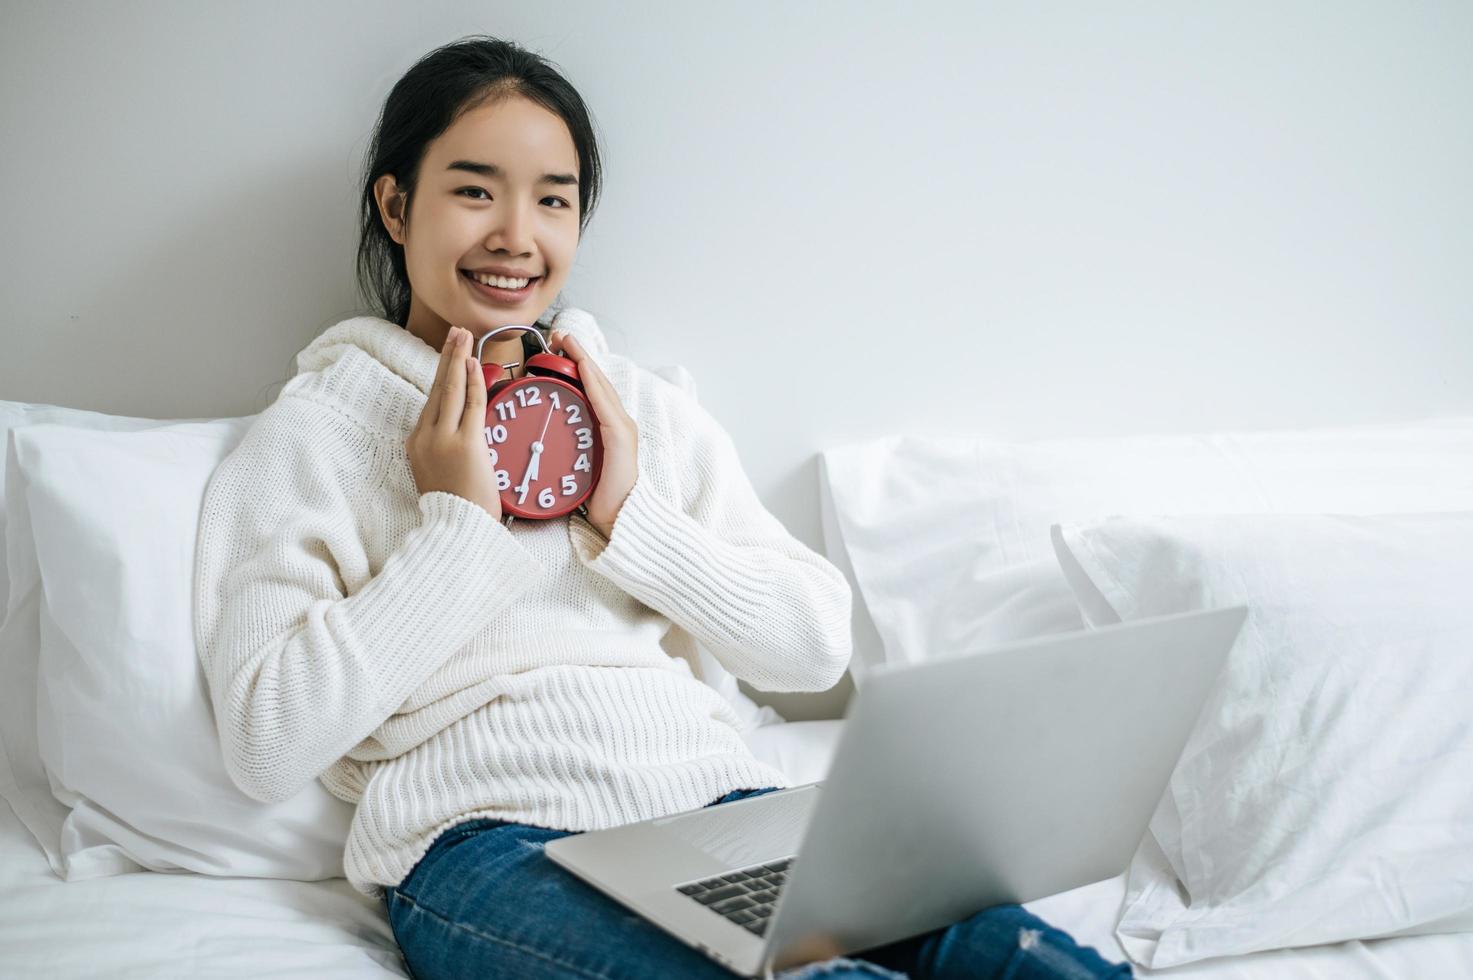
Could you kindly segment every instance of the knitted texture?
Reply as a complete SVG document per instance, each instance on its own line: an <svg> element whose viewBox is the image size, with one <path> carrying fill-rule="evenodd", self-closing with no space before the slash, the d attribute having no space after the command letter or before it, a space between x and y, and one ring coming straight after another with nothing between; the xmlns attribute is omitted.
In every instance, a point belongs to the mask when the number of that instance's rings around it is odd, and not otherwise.
<svg viewBox="0 0 1473 980"><path fill-rule="evenodd" d="M417 492L404 445L432 386L439 353L407 330L376 317L349 318L327 329L297 356L297 372L215 471L206 490L196 551L196 639L228 771L241 790L262 802L286 799L316 780L356 808L344 854L345 874L356 889L375 899L403 880L440 831L480 816L572 831L600 829L701 807L734 789L791 785L784 775L751 755L731 704L699 678L698 640L735 676L766 691L822 691L838 682L850 658L850 590L840 571L791 536L756 497L728 435L690 395L609 348L587 312L565 308L554 323L583 341L639 427L638 475L607 540L581 515L503 525L478 505L446 491Z"/></svg>

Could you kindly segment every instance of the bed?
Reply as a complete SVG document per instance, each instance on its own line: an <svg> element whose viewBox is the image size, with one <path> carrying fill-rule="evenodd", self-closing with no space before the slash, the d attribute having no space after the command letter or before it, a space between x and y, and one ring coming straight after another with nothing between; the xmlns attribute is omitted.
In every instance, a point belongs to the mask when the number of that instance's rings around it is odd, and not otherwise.
<svg viewBox="0 0 1473 980"><path fill-rule="evenodd" d="M177 580L192 548L156 544L189 533L190 500L250 419L164 421L109 417L65 408L0 402L0 436L6 436L5 621L0 640L0 965L4 977L310 976L314 978L406 976L383 910L330 871L345 811L325 796L285 803L287 810L221 810L232 787L203 777L189 789L192 811L167 823L140 798L81 766L106 733L76 740L109 692L136 692L107 710L145 712L157 738L197 742L208 756L208 719L198 714L189 645L164 643L181 592L160 593L157 581ZM826 450L820 461L825 550L855 589L853 683L881 665L912 663L1151 612L1147 586L1172 578L1157 565L1096 561L1142 541L1143 553L1159 557L1169 541L1187 540L1193 549L1170 559L1175 575L1228 529L1231 545L1268 555L1264 540L1313 543L1351 527L1383 564L1396 559L1388 540L1455 582L1426 601L1456 590L1461 558L1453 551L1473 509L1473 419L1307 433L1221 434L1022 444L981 439L892 437ZM1448 889L1409 875L1363 886L1401 919L1361 927L1347 912L1272 940L1278 946L1228 955L1177 954L1180 964L1148 966L1152 954L1121 945L1122 910L1131 900L1129 873L1029 903L1029 908L1113 960L1135 959L1137 975L1194 978L1425 978L1473 976L1473 884L1461 849L1440 856ZM844 724L843 718L791 721L749 699L704 651L696 673L733 701L753 752L800 783L822 780ZM86 643L105 632L125 643L147 634L151 662ZM1467 725L1456 712L1437 736L1467 752ZM1437 801L1468 825L1466 795ZM1460 847L1467 831L1449 821L1440 840ZM43 787L46 799L16 808L15 801ZM1316 566L1348 567L1344 549ZM226 823L234 836L228 849L217 841ZM148 773L125 773L124 782L148 781ZM94 493L104 471L111 493ZM1338 941L1305 941L1340 930Z"/></svg>
<svg viewBox="0 0 1473 980"><path fill-rule="evenodd" d="M382 907L353 890L343 878L314 882L139 872L74 882L57 879L35 841L7 806L0 809L0 974L15 978L147 978L187 976L329 980L406 976ZM1473 976L1473 933L1395 938L1261 953L1164 971L1137 970L1138 975L1215 980L1376 980ZM1113 916L1124 890L1120 877L1027 904L1030 909L1116 960L1125 958L1112 937ZM785 763L797 778L822 773L843 721L788 721L760 728L751 741L765 760Z"/></svg>

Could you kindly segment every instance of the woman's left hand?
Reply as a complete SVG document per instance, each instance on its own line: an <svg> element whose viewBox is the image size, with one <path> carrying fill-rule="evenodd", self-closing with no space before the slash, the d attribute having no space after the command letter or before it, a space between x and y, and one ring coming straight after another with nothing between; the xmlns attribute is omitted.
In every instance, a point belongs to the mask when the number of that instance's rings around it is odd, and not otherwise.
<svg viewBox="0 0 1473 980"><path fill-rule="evenodd" d="M588 521L607 539L611 538L614 522L638 475L637 460L638 426L625 410L616 392L604 373L574 336L555 330L549 337L549 345L555 350L561 347L564 355L574 361L593 412L598 417L603 456L600 480L585 504Z"/></svg>

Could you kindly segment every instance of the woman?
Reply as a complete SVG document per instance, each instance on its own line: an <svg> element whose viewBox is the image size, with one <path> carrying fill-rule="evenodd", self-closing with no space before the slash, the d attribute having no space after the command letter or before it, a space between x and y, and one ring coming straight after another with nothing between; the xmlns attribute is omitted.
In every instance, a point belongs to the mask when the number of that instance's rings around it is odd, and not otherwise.
<svg viewBox="0 0 1473 980"><path fill-rule="evenodd" d="M541 322L566 280L599 191L599 158L588 113L574 89L541 58L497 39L469 38L429 53L390 92L368 157L359 270L383 311L333 325L297 356L297 372L210 480L200 532L198 621L201 652L228 766L240 788L260 800L285 799L316 778L356 809L345 852L345 874L362 893L382 899L413 977L730 977L725 969L560 869L541 853L546 840L772 791L790 783L746 749L733 708L690 670L696 640L760 690L822 691L837 683L849 661L850 590L834 567L793 538L759 503L726 432L684 392L610 351L589 314L569 307ZM473 341L499 325L534 324L578 364L605 443L600 482L582 514L506 526L483 432L485 396ZM1118 970L1016 906L1001 906L926 936L789 972L841 976L1091 976ZM510 332L479 352L520 377L527 344Z"/></svg>

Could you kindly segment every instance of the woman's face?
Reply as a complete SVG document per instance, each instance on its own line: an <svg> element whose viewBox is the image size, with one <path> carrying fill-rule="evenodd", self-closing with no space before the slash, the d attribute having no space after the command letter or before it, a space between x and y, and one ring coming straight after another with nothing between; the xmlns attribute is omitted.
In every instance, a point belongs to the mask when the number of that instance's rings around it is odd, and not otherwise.
<svg viewBox="0 0 1473 980"><path fill-rule="evenodd" d="M513 324L532 325L553 302L569 276L579 238L578 161L572 135L560 117L525 97L514 95L466 112L426 149L407 222L399 221L398 188L392 175L382 175L375 187L382 215L392 237L404 247L412 294L408 328L438 349L452 324L464 327L478 337L493 328ZM523 290L489 292L469 279L468 272L490 268L535 277ZM505 334L488 343L519 342L520 334Z"/></svg>

